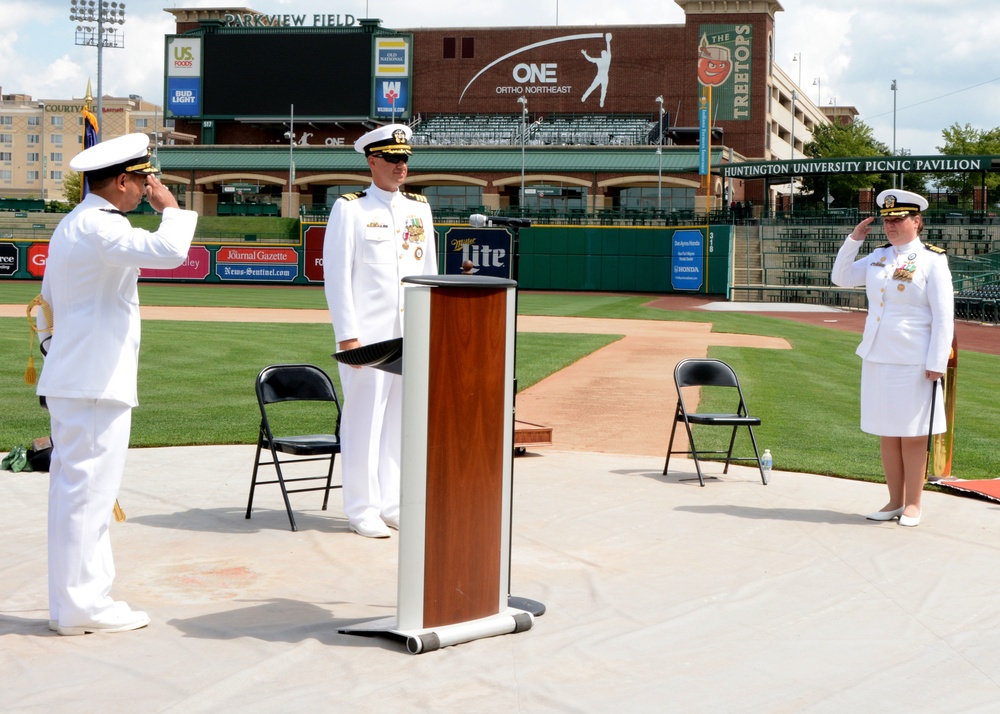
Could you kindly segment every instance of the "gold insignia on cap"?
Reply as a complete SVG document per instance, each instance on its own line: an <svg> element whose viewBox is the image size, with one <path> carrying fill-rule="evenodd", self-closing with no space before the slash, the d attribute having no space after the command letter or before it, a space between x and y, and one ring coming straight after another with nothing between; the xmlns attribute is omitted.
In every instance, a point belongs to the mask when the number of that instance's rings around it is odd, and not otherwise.
<svg viewBox="0 0 1000 714"><path fill-rule="evenodd" d="M884 203L884 208L894 208L896 204L896 196L890 195L885 198Z"/></svg>
<svg viewBox="0 0 1000 714"><path fill-rule="evenodd" d="M402 129L398 129L393 132L393 138L397 144L407 144L406 134Z"/></svg>

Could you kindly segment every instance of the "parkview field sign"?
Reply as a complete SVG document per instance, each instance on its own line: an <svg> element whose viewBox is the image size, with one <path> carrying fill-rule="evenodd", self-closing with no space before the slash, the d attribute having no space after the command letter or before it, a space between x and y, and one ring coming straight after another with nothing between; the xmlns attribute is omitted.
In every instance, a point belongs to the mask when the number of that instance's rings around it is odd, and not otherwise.
<svg viewBox="0 0 1000 714"><path fill-rule="evenodd" d="M720 169L722 177L747 179L818 174L861 174L927 172L968 172L989 171L993 169L993 156L890 156L791 160L767 162L751 162L721 165Z"/></svg>

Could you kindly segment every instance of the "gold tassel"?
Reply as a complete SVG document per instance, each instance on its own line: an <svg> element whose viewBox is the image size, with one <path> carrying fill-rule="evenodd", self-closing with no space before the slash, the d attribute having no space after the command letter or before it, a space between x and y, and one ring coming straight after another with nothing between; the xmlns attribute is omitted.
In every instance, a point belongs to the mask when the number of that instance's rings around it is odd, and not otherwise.
<svg viewBox="0 0 1000 714"><path fill-rule="evenodd" d="M27 318L30 326L29 343L29 350L28 365L24 377L26 385L34 385L37 380L37 374L34 363L33 354L35 333L39 331L32 316L33 307L39 306L42 308L47 324L46 329L41 331L51 333L52 327L52 317L51 306L43 299L41 295L37 295L27 306Z"/></svg>
<svg viewBox="0 0 1000 714"><path fill-rule="evenodd" d="M27 385L34 385L37 380L37 375L34 363L33 354L29 354L28 365L24 378Z"/></svg>

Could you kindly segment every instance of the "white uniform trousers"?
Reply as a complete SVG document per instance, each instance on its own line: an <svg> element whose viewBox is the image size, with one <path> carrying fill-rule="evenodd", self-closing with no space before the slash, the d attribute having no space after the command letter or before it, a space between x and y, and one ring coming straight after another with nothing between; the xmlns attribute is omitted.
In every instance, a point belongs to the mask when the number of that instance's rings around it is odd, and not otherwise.
<svg viewBox="0 0 1000 714"><path fill-rule="evenodd" d="M369 367L355 368L345 365L338 365L344 396L344 404L341 430L342 452L342 487L345 514L350 522L357 523L368 517L383 517L399 520L402 399L402 380L400 376Z"/></svg>
<svg viewBox="0 0 1000 714"><path fill-rule="evenodd" d="M110 593L115 574L109 531L109 524L122 479L130 435L131 407L118 401L48 397L46 401L50 413L53 448L51 459L48 511L48 561L50 618L63 626L72 626L94 621L114 604Z"/></svg>

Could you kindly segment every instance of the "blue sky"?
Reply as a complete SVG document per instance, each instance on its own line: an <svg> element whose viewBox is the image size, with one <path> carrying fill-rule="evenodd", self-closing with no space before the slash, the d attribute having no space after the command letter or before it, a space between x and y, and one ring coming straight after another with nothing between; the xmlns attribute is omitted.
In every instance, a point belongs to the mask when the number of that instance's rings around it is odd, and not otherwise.
<svg viewBox="0 0 1000 714"><path fill-rule="evenodd" d="M934 154L941 143L941 130L957 122L986 130L1000 125L1000 70L993 47L1000 36L1000 12L991 0L781 0L784 11L777 14L776 61L816 103L856 106L879 140L892 147L893 113L892 79L897 79L896 146L916 154ZM346 14L381 18L385 26L398 28L557 25L589 27L622 24L682 24L683 12L673 0L433 0L424 4L391 0L248 0L230 4L272 14ZM0 83L3 93L29 94L38 99L82 97L89 78L97 89L97 50L74 45L75 23L69 20L70 0L4 0L0 13ZM220 0L192 0L173 2L126 1L125 48L104 50L104 93L119 96L135 94L162 104L163 36L174 31L173 17L163 7L226 7ZM801 62L791 60L801 52Z"/></svg>

